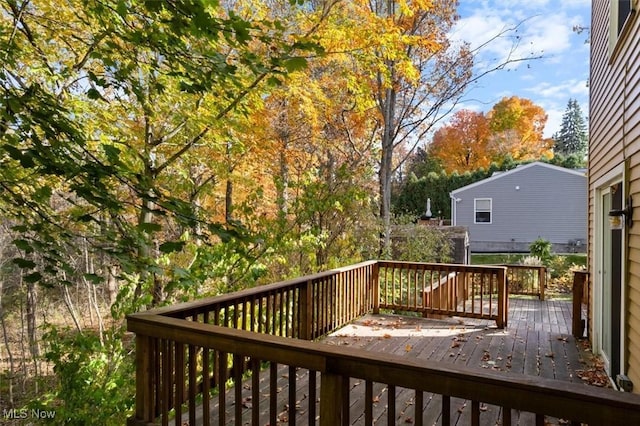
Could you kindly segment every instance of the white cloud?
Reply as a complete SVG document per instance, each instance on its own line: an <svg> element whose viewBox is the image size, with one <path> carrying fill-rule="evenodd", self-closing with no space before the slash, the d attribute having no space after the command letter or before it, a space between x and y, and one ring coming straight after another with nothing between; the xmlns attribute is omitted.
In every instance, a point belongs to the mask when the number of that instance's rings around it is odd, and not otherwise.
<svg viewBox="0 0 640 426"><path fill-rule="evenodd" d="M480 72L504 63L506 69L513 69L520 67L524 62L514 60L543 56L551 60L561 60L556 57L571 48L572 25L565 14L537 14L521 20L514 19L514 14L502 9L487 9L483 8L466 17L460 19L451 34L452 39L468 41L472 49L477 50L476 61L476 67Z"/></svg>
<svg viewBox="0 0 640 426"><path fill-rule="evenodd" d="M544 98L561 99L568 101L569 98L583 98L588 96L588 89L586 81L575 79L560 81L555 83L551 83L547 81L542 82L534 86L524 89L528 92Z"/></svg>

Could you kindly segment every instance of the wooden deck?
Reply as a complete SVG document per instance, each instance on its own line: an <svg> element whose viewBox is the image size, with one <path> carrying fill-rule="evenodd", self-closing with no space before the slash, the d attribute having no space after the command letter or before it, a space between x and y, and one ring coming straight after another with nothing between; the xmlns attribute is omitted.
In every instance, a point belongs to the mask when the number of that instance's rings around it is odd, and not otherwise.
<svg viewBox="0 0 640 426"><path fill-rule="evenodd" d="M370 314L358 319L323 339L325 344L355 347L369 351L384 352L402 356L493 370L502 371L506 374L519 374L575 382L583 382L578 373L585 368L585 362L591 357L571 335L571 300L551 300L541 301L536 298L512 297L509 302L509 326L505 329L497 329L494 321L463 318L429 319L398 315ZM251 401L252 380L244 382L242 393L243 415L242 424L251 424L250 408L258 403L262 414L260 425L270 425L268 414L270 392L278 392L278 424L289 424L291 402L288 397L288 387L294 383L291 375L295 374L296 397L295 424L307 425L309 408L319 414L319 387L316 392L310 391L308 371L281 366L277 371L278 377L277 386L270 385L270 370L261 372L259 381L261 401ZM385 385L374 383L371 396L374 402L373 423L386 424L412 424L416 402L423 405L423 420L425 425L440 424L441 396L424 393L422 401L415 401L415 392L404 389L390 389ZM349 424L359 425L366 424L362 415L365 395L364 381L350 379L350 413ZM451 399L451 424L470 424L470 402ZM481 405L481 424L499 424L502 414L499 407ZM225 424L235 424L234 390L228 390L225 411ZM533 414L521 414L514 410L512 414L513 424L527 425L536 423ZM220 417L218 401L210 406L215 425ZM396 419L388 419L386 414L389 404L395 404ZM562 423L556 419L546 419L548 425ZM320 379L318 374L312 381L319 386ZM389 398L390 393L395 394L395 398Z"/></svg>

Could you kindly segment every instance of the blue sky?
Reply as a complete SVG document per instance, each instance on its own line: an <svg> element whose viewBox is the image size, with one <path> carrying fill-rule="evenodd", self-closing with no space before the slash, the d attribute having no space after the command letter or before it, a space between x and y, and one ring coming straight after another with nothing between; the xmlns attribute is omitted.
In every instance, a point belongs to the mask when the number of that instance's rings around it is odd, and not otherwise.
<svg viewBox="0 0 640 426"><path fill-rule="evenodd" d="M514 96L531 99L534 103L543 107L549 116L545 130L545 136L550 136L559 130L561 119L570 98L577 99L586 118L588 111L589 46L587 42L588 32L578 34L571 29L576 25L586 27L590 26L590 0L460 0L458 11L461 17L451 35L454 39L465 40L471 43L471 47L479 49L476 59L476 71L481 72L505 61L510 53L512 58L543 57L530 61L513 63L484 77L470 87L458 108L463 108L486 112L503 97ZM515 51L513 42L517 40Z"/></svg>

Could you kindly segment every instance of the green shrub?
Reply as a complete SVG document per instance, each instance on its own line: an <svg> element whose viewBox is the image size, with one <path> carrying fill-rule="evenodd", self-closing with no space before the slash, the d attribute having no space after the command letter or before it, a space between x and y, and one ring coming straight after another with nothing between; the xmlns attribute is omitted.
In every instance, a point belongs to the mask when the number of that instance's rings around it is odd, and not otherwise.
<svg viewBox="0 0 640 426"><path fill-rule="evenodd" d="M530 244L529 248L531 255L540 258L546 266L551 259L552 255L551 251L552 247L552 243L543 238L538 238Z"/></svg>
<svg viewBox="0 0 640 426"><path fill-rule="evenodd" d="M123 342L123 334L121 330L105 334L104 344L97 335L90 333L83 334L74 331L51 328L45 337L50 344L46 359L53 363L57 381L56 386L42 399L32 402L29 408L33 409L56 410L55 423L67 425L119 425L126 424L126 417L132 413L135 391L134 358Z"/></svg>

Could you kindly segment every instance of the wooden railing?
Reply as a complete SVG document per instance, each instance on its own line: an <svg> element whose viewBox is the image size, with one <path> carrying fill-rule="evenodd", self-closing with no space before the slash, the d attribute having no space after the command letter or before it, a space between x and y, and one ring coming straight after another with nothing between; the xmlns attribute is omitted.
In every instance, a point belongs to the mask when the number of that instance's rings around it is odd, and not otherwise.
<svg viewBox="0 0 640 426"><path fill-rule="evenodd" d="M547 272L547 268L544 266L520 265L516 264L504 264L507 268L507 274L508 290L509 294L528 295L537 296L540 300L544 300L545 296L545 291Z"/></svg>
<svg viewBox="0 0 640 426"><path fill-rule="evenodd" d="M579 338L585 337L585 330L588 338L589 332L589 272L585 270L574 271L572 290L572 294L573 298L572 303L572 333L574 337Z"/></svg>
<svg viewBox="0 0 640 426"><path fill-rule="evenodd" d="M418 425L423 424L422 407L429 401L440 401L442 424L448 424L454 413L452 397L471 401L469 424L496 423L495 413L500 412L502 424L510 425L512 410L532 412L540 423L545 415L593 424L640 424L640 404L637 397L585 386L417 360L309 341L333 330L367 312L383 309L420 310L439 313L452 312L442 307L450 292L497 303L496 311L502 308L506 326L506 303L494 295L504 294L504 268L434 265L373 261L319 274L221 296L135 314L127 317L128 330L136 334L136 407L128 425L147 425L273 424L280 422L328 425L348 424L362 416L366 424L373 424L373 415L379 416L371 395L385 386L388 397L385 413L388 424L394 424L400 407L395 407L402 395L410 395L417 410L412 420ZM430 289L432 303L420 307ZM486 404L502 408L487 411ZM464 310L456 315L478 313ZM357 397L363 404L351 404ZM441 287L441 294L436 296L434 291Z"/></svg>
<svg viewBox="0 0 640 426"><path fill-rule="evenodd" d="M418 312L425 315L459 316L495 320L499 328L507 327L507 298L505 274L506 267L475 266L469 265L379 261L378 284L380 295L379 308L405 312Z"/></svg>
<svg viewBox="0 0 640 426"><path fill-rule="evenodd" d="M358 349L261 334L152 314L129 316L129 328L137 334L138 380L156 391L137 395L136 417L129 420L130 425L168 424L183 425L263 424L262 413L267 412L269 425L283 422L327 426L350 424L361 417L365 424L373 424L375 405L373 395L378 395L381 386L386 388L386 411L381 414L375 411L376 421L394 425L399 412L408 408L395 405L402 395L414 400L413 424L423 425L423 405L428 401L441 407L441 424L449 424L457 413L452 398L470 401L471 410L465 410L466 419L458 419L457 424L509 424L516 409L522 423L523 412L535 413L529 424L544 424L545 416L593 425L640 424L640 400L638 396L584 385L479 369L385 354L376 354ZM217 387L217 409L212 413L209 384L217 361L220 383L233 382L233 388ZM260 382L268 379L270 392L266 400L261 397ZM292 408L283 419L282 408L298 406L306 414L298 418ZM240 372L245 363L253 367L251 377L246 379ZM150 409L158 399L161 419ZM364 401L363 405L352 404L354 398ZM144 392L145 388L138 383L138 392ZM269 369L259 369L267 362ZM303 387L300 377L306 377ZM149 374L157 369L158 375Z"/></svg>
<svg viewBox="0 0 640 426"><path fill-rule="evenodd" d="M184 402L194 403L197 395L202 395L202 404L208 405L210 392L214 388L220 389L230 376L238 378L250 371L256 371L256 365L232 356L233 352L224 347L201 345L197 348L187 345L171 326L167 331L173 337L168 338L156 326L153 332L138 327L141 318L173 319L189 324L204 324L258 333L258 340L266 335L312 340L331 332L352 320L374 310L377 297L377 262L369 261L352 266L219 296L157 309L132 315L127 318L128 330L136 333L137 369L136 382L136 419L144 419L148 422L158 418L165 419ZM186 376L180 367L185 364L192 366Z"/></svg>

